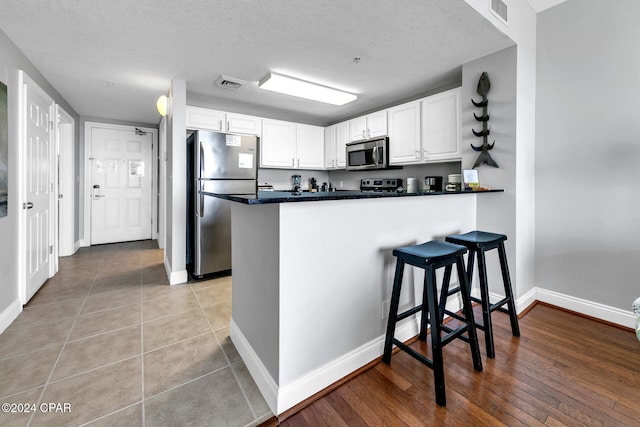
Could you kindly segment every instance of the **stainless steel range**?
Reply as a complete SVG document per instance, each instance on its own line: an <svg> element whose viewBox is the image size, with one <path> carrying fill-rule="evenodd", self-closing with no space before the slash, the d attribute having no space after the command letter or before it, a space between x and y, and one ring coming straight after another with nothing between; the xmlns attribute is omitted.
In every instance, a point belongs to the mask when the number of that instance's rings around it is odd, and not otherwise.
<svg viewBox="0 0 640 427"><path fill-rule="evenodd" d="M394 178L372 178L368 179L362 179L361 181L360 190L363 192L397 192L399 188L402 188L402 179Z"/></svg>

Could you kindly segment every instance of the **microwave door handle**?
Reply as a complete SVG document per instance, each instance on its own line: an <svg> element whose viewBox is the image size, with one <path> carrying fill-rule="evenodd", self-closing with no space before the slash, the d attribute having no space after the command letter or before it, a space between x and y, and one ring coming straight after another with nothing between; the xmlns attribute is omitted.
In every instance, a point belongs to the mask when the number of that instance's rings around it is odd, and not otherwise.
<svg viewBox="0 0 640 427"><path fill-rule="evenodd" d="M374 165L377 166L378 164L378 146L374 146L373 149L372 153L374 162Z"/></svg>

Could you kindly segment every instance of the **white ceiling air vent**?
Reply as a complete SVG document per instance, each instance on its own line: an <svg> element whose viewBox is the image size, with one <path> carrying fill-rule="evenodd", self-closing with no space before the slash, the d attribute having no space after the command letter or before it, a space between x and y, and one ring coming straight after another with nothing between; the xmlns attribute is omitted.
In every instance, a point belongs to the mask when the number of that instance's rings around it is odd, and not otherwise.
<svg viewBox="0 0 640 427"><path fill-rule="evenodd" d="M214 82L217 86L229 89L236 90L246 83L247 81L238 78L222 75Z"/></svg>
<svg viewBox="0 0 640 427"><path fill-rule="evenodd" d="M490 8L494 15L495 15L502 21L506 24L508 20L507 10L508 6L506 0L490 0Z"/></svg>

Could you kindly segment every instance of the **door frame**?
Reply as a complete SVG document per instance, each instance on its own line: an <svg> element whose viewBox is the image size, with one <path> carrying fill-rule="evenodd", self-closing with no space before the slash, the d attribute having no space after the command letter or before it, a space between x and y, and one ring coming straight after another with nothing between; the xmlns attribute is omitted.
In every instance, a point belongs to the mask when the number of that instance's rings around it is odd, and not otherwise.
<svg viewBox="0 0 640 427"><path fill-rule="evenodd" d="M85 134L84 143L84 170L82 188L84 193L83 214L84 223L83 238L80 245L85 247L91 245L91 197L92 199L91 177L92 169L91 164L92 130L99 128L113 130L126 130L134 132L138 129L152 135L152 150L151 154L152 162L152 181L151 186L152 200L151 217L152 225L151 229L152 233L152 239L157 239L157 209L158 199L157 195L158 191L158 172L155 160L157 158L158 148L158 129L143 126L125 125L97 122L92 122L86 121L84 127Z"/></svg>
<svg viewBox="0 0 640 427"><path fill-rule="evenodd" d="M75 206L76 194L75 187L76 175L74 142L75 134L75 119L60 106L56 104L56 145L58 157L58 170L57 191L58 197L57 201L58 227L58 237L54 242L54 250L56 257L73 255L78 250L79 246L75 240Z"/></svg>
<svg viewBox="0 0 640 427"><path fill-rule="evenodd" d="M50 103L51 133L50 156L51 179L54 186L54 191L50 191L49 204L50 214L49 229L49 238L50 244L56 246L53 240L57 233L57 214L55 193L55 186L58 180L58 165L55 147L56 143L55 132L56 121L54 118L56 101L22 70L18 70L19 102L18 118L19 122L18 137L18 164L21 171L18 175L18 187L19 203L26 203L26 190L27 174L26 161L27 157L26 150L28 146L27 133L27 93L26 88L40 92ZM27 213L25 209L19 209L18 222L19 237L18 242L18 264L19 268L18 283L18 292L20 300L23 305L27 303L27 293L26 242ZM49 266L48 278L52 277L57 271L57 255L49 253Z"/></svg>

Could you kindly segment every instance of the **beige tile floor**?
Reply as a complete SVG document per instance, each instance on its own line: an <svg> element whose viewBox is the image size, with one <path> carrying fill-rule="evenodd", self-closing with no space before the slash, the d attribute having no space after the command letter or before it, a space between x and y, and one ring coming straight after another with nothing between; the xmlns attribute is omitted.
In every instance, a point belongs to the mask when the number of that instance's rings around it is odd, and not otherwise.
<svg viewBox="0 0 640 427"><path fill-rule="evenodd" d="M0 337L0 403L35 404L36 412L8 413L0 412L0 426L70 426L81 425L102 426L245 426L256 425L273 416L229 338L229 323L231 315L231 277L169 287L163 264L163 253L152 240L82 248L72 257L60 258L59 273L42 287L19 316ZM48 403L61 404L47 411ZM65 411L65 404L70 405L70 411Z"/></svg>

